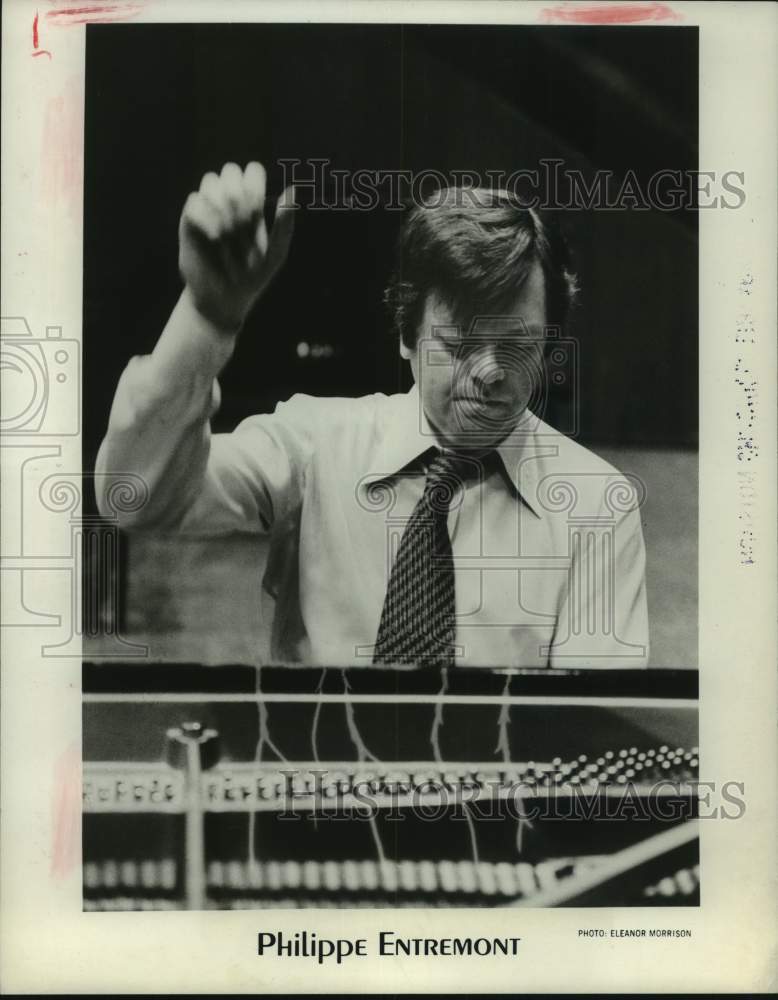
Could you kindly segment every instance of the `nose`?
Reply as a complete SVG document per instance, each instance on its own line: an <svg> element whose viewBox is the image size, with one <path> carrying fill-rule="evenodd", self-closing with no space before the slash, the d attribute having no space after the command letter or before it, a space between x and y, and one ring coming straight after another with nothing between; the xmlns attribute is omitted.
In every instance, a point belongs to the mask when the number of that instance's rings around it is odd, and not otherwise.
<svg viewBox="0 0 778 1000"><path fill-rule="evenodd" d="M473 365L473 377L479 388L487 389L503 381L507 375L496 345L486 345L478 352Z"/></svg>

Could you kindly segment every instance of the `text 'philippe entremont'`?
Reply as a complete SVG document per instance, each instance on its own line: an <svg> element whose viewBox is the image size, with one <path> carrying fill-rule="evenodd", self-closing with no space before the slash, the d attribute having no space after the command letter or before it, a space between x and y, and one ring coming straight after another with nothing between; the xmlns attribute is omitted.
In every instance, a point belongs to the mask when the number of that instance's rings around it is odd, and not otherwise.
<svg viewBox="0 0 778 1000"><path fill-rule="evenodd" d="M315 959L320 964L332 959L339 965L348 957L366 957L370 955L389 956L517 956L520 938L462 937L399 937L394 931L379 931L374 951L368 951L368 938L322 938L314 932L302 931L291 935L280 932L258 932L258 956L267 956Z"/></svg>

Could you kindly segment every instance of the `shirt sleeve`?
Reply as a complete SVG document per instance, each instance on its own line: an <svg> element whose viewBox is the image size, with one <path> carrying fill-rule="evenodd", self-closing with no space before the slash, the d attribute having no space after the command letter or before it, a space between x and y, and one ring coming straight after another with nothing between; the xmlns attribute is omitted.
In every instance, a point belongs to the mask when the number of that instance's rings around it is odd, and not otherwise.
<svg viewBox="0 0 778 1000"><path fill-rule="evenodd" d="M573 534L569 582L558 620L557 636L550 650L551 667L638 668L647 667L649 655L649 634L645 580L646 558L639 508L624 512L618 520Z"/></svg>
<svg viewBox="0 0 778 1000"><path fill-rule="evenodd" d="M312 449L309 432L310 416L297 398L278 405L274 414L248 418L229 434L211 434L210 418L219 406L219 384L213 374L214 360L206 343L196 364L187 353L187 363L172 367L159 364L154 355L134 357L122 374L113 402L108 429L97 457L95 479L98 510L125 530L150 529L211 536L236 532L261 533L301 502L306 470Z"/></svg>

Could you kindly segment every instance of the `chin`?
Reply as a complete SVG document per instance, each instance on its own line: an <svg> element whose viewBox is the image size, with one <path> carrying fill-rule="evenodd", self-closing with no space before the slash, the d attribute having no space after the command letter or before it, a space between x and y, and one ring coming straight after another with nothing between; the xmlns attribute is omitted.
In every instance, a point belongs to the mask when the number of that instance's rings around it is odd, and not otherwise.
<svg viewBox="0 0 778 1000"><path fill-rule="evenodd" d="M496 415L487 416L463 412L457 414L453 421L449 422L447 436L451 439L461 443L469 439L476 439L479 444L497 443L512 431L518 422L521 414L510 414L498 419Z"/></svg>
<svg viewBox="0 0 778 1000"><path fill-rule="evenodd" d="M485 427L475 424L469 427L464 427L460 425L445 435L444 443L456 448L476 447L481 448L495 446L506 437L510 431L509 427L503 428Z"/></svg>

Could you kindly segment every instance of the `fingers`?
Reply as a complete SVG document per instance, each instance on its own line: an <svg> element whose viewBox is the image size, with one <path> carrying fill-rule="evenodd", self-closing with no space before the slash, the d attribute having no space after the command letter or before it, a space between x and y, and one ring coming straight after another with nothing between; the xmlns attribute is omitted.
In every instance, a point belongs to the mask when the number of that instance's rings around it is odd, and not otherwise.
<svg viewBox="0 0 778 1000"><path fill-rule="evenodd" d="M235 163L226 163L218 176L215 172L206 173L202 179L197 193L210 209L208 213L212 220L215 216L219 221L219 235L226 235L243 227L250 229L252 239L264 207L266 184L266 174L263 166L257 162L250 162L244 171Z"/></svg>
<svg viewBox="0 0 778 1000"><path fill-rule="evenodd" d="M220 213L216 210L210 202L205 199L198 193L191 193L188 197L182 213L182 224L194 229L207 239L214 241L218 239L222 230L222 221Z"/></svg>
<svg viewBox="0 0 778 1000"><path fill-rule="evenodd" d="M207 241L219 244L214 249L222 258L225 269L231 277L238 279L243 268L271 277L286 259L294 227L294 187L286 188L277 204L275 219L270 237L264 217L267 178L265 169L259 162L251 161L243 171L236 163L225 163L220 173L210 172L204 175L197 191L189 195L182 214L182 224Z"/></svg>
<svg viewBox="0 0 778 1000"><path fill-rule="evenodd" d="M266 173L263 165L253 160L247 166L243 176L243 187L247 203L252 213L261 213L264 206L266 187Z"/></svg>
<svg viewBox="0 0 778 1000"><path fill-rule="evenodd" d="M296 208L294 187L290 186L284 190L278 202L267 255L268 266L272 274L283 264L288 254L294 228L294 221Z"/></svg>
<svg viewBox="0 0 778 1000"><path fill-rule="evenodd" d="M229 234L248 221L249 211L243 187L243 173L236 164L228 163L223 168L220 175L210 172L203 176L198 194L220 218L220 234Z"/></svg>
<svg viewBox="0 0 778 1000"><path fill-rule="evenodd" d="M233 228L241 226L248 222L250 211L244 188L244 180L243 173L236 163L226 163L222 169L220 179L221 191L229 223Z"/></svg>

